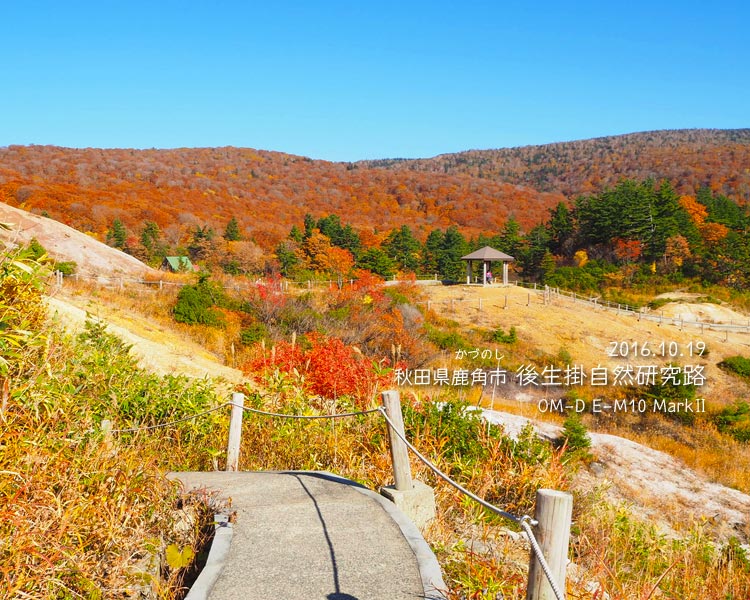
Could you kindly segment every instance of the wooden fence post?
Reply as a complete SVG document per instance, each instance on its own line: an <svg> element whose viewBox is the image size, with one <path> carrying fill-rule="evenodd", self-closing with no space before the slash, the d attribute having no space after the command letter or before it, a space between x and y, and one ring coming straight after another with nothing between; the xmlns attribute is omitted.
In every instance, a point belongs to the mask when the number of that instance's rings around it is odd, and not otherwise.
<svg viewBox="0 0 750 600"><path fill-rule="evenodd" d="M236 392L232 394L232 407L230 421L227 450L227 455L226 472L233 472L238 470L243 415L244 411L244 394Z"/></svg>
<svg viewBox="0 0 750 600"><path fill-rule="evenodd" d="M565 591L565 577L568 558L568 550L572 513L572 495L559 491L544 489L538 489L536 497L535 519L538 523L534 532L543 554L548 564L553 578L564 595ZM531 556L526 600L555 600L556 597L532 549Z"/></svg>
<svg viewBox="0 0 750 600"><path fill-rule="evenodd" d="M101 428L104 438L104 445L107 451L111 451L113 446L112 424L109 419L103 419L101 422Z"/></svg>
<svg viewBox="0 0 750 600"><path fill-rule="evenodd" d="M401 438L393 430L389 422L388 427L388 434L395 481L395 490L406 491L413 489L413 484L410 467L408 449ZM400 434L404 436L404 427L399 394L398 391L391 390L382 392L382 402L387 416L393 423L394 427Z"/></svg>

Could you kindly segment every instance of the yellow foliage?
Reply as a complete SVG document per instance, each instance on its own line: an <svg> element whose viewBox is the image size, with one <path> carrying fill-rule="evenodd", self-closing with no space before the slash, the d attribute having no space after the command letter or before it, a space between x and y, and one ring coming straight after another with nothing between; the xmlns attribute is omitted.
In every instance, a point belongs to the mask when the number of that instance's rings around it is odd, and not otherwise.
<svg viewBox="0 0 750 600"><path fill-rule="evenodd" d="M575 252L574 259L576 266L581 267L585 266L585 265L589 260L587 252L582 249Z"/></svg>

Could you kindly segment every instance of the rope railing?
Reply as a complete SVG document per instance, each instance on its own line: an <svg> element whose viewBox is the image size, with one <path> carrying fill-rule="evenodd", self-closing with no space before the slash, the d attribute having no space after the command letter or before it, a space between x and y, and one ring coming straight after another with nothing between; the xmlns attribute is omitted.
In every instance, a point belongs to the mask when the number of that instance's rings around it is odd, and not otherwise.
<svg viewBox="0 0 750 600"><path fill-rule="evenodd" d="M557 600L565 600L563 596L531 528L538 525L538 521L527 515L518 517L493 505L467 489L442 471L421 453L414 445L409 442L396 425L390 418L383 407L379 407L378 410L389 425L391 429L417 458L440 478L466 496L490 511L512 521L522 527L526 533L533 551Z"/></svg>
<svg viewBox="0 0 750 600"><path fill-rule="evenodd" d="M300 415L284 413L279 413L264 411L241 405L236 404L229 401L226 405L238 407L247 412L266 416L293 419L307 420L326 419L336 419L350 417L361 416L378 412L382 412L380 408L376 408L360 411L341 413L337 413L321 415Z"/></svg>
<svg viewBox="0 0 750 600"><path fill-rule="evenodd" d="M518 517L495 506L473 493L458 483L443 472L421 453L417 450L415 446L409 442L399 429L388 416L383 408L381 407L377 409L392 428L392 430L415 456L439 477L459 491L479 504L489 510L518 524L521 522L524 517ZM536 522L532 520L532 524L536 526Z"/></svg>
<svg viewBox="0 0 750 600"><path fill-rule="evenodd" d="M226 407L238 406L244 411L265 416L305 420L336 419L348 417L362 416L375 413L381 412L381 408L376 408L360 411L319 415L299 415L284 413L269 412L245 406L241 406L232 402L226 402L207 410L172 421L167 422L154 425L119 429L111 429L107 431L112 434L133 433L154 430L169 427L198 418L217 411Z"/></svg>
<svg viewBox="0 0 750 600"><path fill-rule="evenodd" d="M300 420L338 419L355 417L378 413L382 416L389 427L389 431L393 434L429 469L438 477L464 495L488 510L519 525L527 535L532 551L549 585L557 600L564 600L564 597L532 529L540 524L537 520L527 515L519 517L494 505L467 489L441 470L417 449L406 437L402 429L388 414L386 409L382 406L375 408L349 412L318 415L303 415L273 412L244 406L244 395L234 394L241 397L239 403L234 401L226 402L209 409L171 421L154 425L110 430L109 421L103 421L102 425L106 434L118 434L157 430L200 418L225 408L232 407L232 418L234 419L235 411L240 414L247 412L267 417ZM239 455L239 437L232 441L231 429L241 429L241 419L239 424L230 424L230 445L237 445L236 449L228 448L228 455Z"/></svg>

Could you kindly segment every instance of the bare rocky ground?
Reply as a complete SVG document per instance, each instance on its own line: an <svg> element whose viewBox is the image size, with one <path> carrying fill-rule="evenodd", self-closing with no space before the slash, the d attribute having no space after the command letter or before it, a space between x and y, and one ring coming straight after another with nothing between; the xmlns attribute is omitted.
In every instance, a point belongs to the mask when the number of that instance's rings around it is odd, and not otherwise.
<svg viewBox="0 0 750 600"><path fill-rule="evenodd" d="M748 386L715 366L724 357L749 354L750 334L738 331L725 332L708 328L682 327L666 321L659 323L574 302L568 298L553 298L546 303L542 295L519 287L435 286L428 289L431 306L440 316L458 323L460 331L470 328L517 330L520 344L552 358L563 348L576 363L605 366L611 369L626 364L663 364L667 360L638 357L612 357L607 354L612 342L649 343L652 349L662 341L677 343L682 353L691 342L704 341L710 352L704 357L679 357L678 362L703 365L707 380L698 392L709 406L718 407L735 400L747 400L750 396ZM690 469L668 454L615 435L590 432L595 462L577 473L576 486L583 491L598 491L613 502L623 502L658 525L667 535L676 535L692 521L707 521L720 540L734 535L747 542L750 537L750 495L721 485ZM516 435L529 420L541 436L551 439L559 436L560 426L535 417L534 403L546 396L545 391L509 386L495 398L502 407L518 406L526 416L490 410L484 411L489 421L501 424L509 434ZM748 323L748 316L724 305L697 301L697 294L664 294L675 299L657 312L668 318L736 325ZM506 361L514 362L514 345L505 350Z"/></svg>
<svg viewBox="0 0 750 600"><path fill-rule="evenodd" d="M46 298L52 316L64 327L76 330L82 328L88 316L105 321L108 329L132 347L131 351L143 367L161 374L180 374L192 377L214 377L235 383L244 380L241 372L221 364L199 345L157 324L147 322L140 316L126 313L107 306L93 298L65 297L59 294ZM105 281L118 277L137 279L150 275L157 277L159 273L138 260L87 235L54 220L37 215L0 203L0 222L10 225L10 230L0 229L0 242L10 246L26 244L35 237L54 259L60 261L74 261L77 265L77 274L100 277Z"/></svg>
<svg viewBox="0 0 750 600"><path fill-rule="evenodd" d="M57 221L21 210L0 202L0 221L11 226L8 232L0 228L0 243L4 242L9 245L25 245L34 237L45 247L52 259L59 261L74 261L77 265L77 272L86 275L94 274L99 275L141 277L155 271L135 258L112 248L90 236Z"/></svg>
<svg viewBox="0 0 750 600"><path fill-rule="evenodd" d="M608 434L589 432L592 444L591 451L596 460L587 468L581 468L575 477L578 489L589 491L597 489L613 502L625 502L639 513L646 515L668 535L679 535L679 529L684 528L692 522L708 521L719 540L734 536L747 541L749 532L750 495L713 482L686 467L669 455L630 440ZM484 418L495 424L502 425L507 434L516 437L523 427L530 422L541 437L552 440L560 436L561 427L554 424L504 412L483 410Z"/></svg>
<svg viewBox="0 0 750 600"><path fill-rule="evenodd" d="M229 383L241 383L244 379L242 372L219 363L215 357L197 344L159 325L148 322L141 318L130 315L117 315L108 310L105 317L90 303L83 304L84 308L59 297L47 297L47 302L52 316L63 326L74 331L82 329L86 319L90 317L106 323L108 331L117 336L131 346L131 352L142 367L159 374L168 375L184 375L194 378L212 377L222 379Z"/></svg>

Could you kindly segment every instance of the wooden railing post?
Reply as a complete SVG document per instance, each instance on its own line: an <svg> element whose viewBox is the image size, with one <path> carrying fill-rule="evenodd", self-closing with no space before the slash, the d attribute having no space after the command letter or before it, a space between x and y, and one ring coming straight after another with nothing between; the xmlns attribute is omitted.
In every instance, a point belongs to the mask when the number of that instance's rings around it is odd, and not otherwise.
<svg viewBox="0 0 750 600"><path fill-rule="evenodd" d="M572 515L572 498L570 494L558 491L545 489L538 489L536 497L535 519L538 523L534 530L535 535L550 569L553 578L564 595L565 591L565 577L568 558L568 548ZM556 597L532 549L531 554L528 585L526 600L555 600Z"/></svg>
<svg viewBox="0 0 750 600"><path fill-rule="evenodd" d="M410 467L408 449L401 438L393 432L390 423L388 425L388 434L394 474L396 490L404 491L413 489L413 484ZM404 427L400 401L399 392L391 390L382 392L382 402L387 416L392 421L395 428L401 435L404 435Z"/></svg>
<svg viewBox="0 0 750 600"><path fill-rule="evenodd" d="M227 455L226 472L232 472L237 471L238 467L241 439L244 401L245 399L244 394L236 392L232 394L232 407L230 421L227 450Z"/></svg>
<svg viewBox="0 0 750 600"><path fill-rule="evenodd" d="M112 422L108 419L103 419L101 422L101 428L104 438L104 446L107 451L111 451L113 447Z"/></svg>

